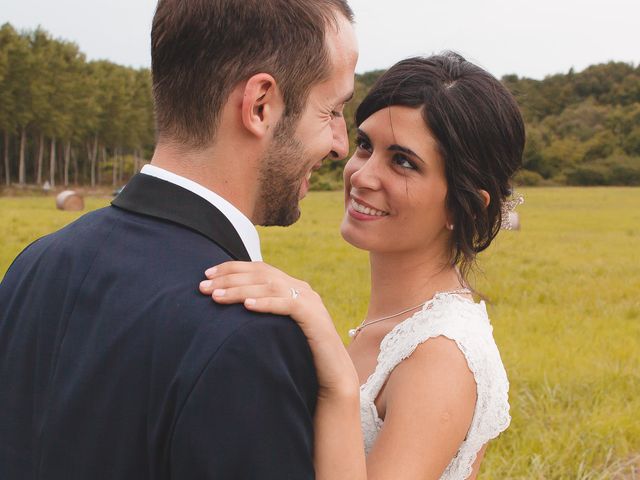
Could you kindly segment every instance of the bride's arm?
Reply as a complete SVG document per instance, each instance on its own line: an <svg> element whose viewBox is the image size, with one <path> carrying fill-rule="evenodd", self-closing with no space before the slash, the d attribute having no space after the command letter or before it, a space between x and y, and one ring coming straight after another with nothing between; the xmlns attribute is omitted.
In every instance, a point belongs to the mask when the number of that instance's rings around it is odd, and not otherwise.
<svg viewBox="0 0 640 480"><path fill-rule="evenodd" d="M427 340L416 348L410 356L398 364L391 374L383 391L384 401L384 425L367 459L367 467L370 480L392 479L405 480L438 480L455 455L469 430L474 413L476 398L476 386L473 374L469 369L464 355L453 340L441 336Z"/></svg>
<svg viewBox="0 0 640 480"><path fill-rule="evenodd" d="M363 480L367 479L359 409L359 383L356 371L325 307L319 295L304 282L293 278L266 264L258 262L229 262L206 271L207 280L200 284L200 291L212 297L218 303L243 303L247 309L258 312L266 312L290 316L298 323L309 342L317 372L319 391L314 423L314 460L317 480ZM294 289L298 296L291 295Z"/></svg>

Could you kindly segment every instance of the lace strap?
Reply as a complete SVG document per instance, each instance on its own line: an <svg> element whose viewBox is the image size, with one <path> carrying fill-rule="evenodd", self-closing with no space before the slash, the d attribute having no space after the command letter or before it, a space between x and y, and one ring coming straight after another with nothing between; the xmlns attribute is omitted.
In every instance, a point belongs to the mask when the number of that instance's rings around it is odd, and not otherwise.
<svg viewBox="0 0 640 480"><path fill-rule="evenodd" d="M371 398L375 399L382 387L393 370L400 362L409 357L418 346L430 338L442 335L443 320L447 315L448 307L455 302L455 307L459 305L464 308L477 307L478 305L456 294L446 293L440 293L435 295L433 299L425 304L421 310L397 325L384 337L380 345L380 352L378 356L376 368L363 387L363 391Z"/></svg>

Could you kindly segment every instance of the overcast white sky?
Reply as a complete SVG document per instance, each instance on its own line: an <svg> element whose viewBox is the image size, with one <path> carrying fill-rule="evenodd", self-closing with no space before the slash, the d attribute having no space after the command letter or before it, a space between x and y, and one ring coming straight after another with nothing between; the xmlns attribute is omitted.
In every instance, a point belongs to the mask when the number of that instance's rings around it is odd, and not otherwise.
<svg viewBox="0 0 640 480"><path fill-rule="evenodd" d="M351 0L350 4L356 13L361 55L357 71L362 72L389 66L399 59L418 54L428 54L447 49L456 50L498 76L511 73L540 79L549 74L565 72L572 67L579 71L591 64L615 60L640 63L640 0ZM149 33L156 0L0 0L0 23L10 22L14 27L33 29L39 25L55 36L76 42L89 59L105 58L118 63L137 67L150 65Z"/></svg>

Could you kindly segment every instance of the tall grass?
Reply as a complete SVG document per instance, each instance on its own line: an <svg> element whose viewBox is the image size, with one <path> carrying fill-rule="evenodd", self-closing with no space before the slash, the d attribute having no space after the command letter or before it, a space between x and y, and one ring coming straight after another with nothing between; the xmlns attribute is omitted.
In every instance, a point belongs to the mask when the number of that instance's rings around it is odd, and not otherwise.
<svg viewBox="0 0 640 480"><path fill-rule="evenodd" d="M44 196L40 195L31 197L18 196L6 197L0 197L0 276L4 276L4 274L17 254L26 246L37 238L57 230L81 216L84 212L67 212L57 210L55 206L55 198L51 196ZM110 197L89 197L84 199L86 211L96 209L108 205L110 201Z"/></svg>
<svg viewBox="0 0 640 480"><path fill-rule="evenodd" d="M640 252L640 188L560 188L556 189L522 189L527 201L520 209L522 231L500 233L494 244L480 259L474 285L486 296L494 331L511 383L510 396L513 420L510 428L490 445L480 478L495 479L640 479ZM357 324L365 314L369 281L367 255L342 241L337 230L342 216L342 194L318 191L303 202L303 217L294 227L261 229L264 259L311 283L323 296L345 341L347 329ZM0 198L0 223L1 227L0 274L5 271L13 257L30 241L71 221L78 215L56 211L52 199ZM105 198L88 200L89 209L108 204Z"/></svg>

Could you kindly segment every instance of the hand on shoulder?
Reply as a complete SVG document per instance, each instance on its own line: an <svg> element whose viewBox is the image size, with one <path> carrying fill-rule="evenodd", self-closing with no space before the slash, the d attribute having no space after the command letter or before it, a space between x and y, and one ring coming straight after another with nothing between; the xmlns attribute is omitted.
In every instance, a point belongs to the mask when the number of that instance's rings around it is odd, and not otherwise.
<svg viewBox="0 0 640 480"><path fill-rule="evenodd" d="M206 295L210 295L215 302L222 304L242 303L250 311L290 316L301 328L309 343L317 370L320 393L346 395L357 394L358 386L357 376L352 363L333 324L332 320L319 294L314 291L308 283L290 276L278 269L263 262L250 262L230 261L208 269L204 275L208 278L200 283L200 292Z"/></svg>

